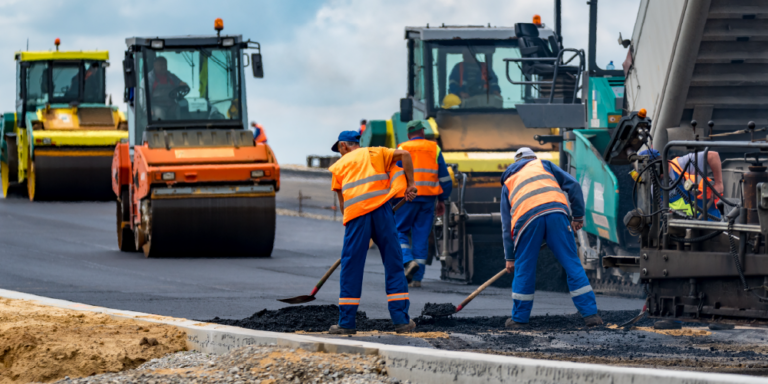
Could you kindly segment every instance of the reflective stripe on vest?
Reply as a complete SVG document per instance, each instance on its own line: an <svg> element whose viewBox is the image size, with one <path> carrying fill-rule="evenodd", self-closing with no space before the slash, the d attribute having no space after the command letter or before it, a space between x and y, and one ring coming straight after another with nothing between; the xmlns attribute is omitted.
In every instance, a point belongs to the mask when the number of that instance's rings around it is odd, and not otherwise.
<svg viewBox="0 0 768 384"><path fill-rule="evenodd" d="M347 154L340 159L329 169L341 183L344 202L343 223L345 224L351 220L371 212L386 203L399 192L404 191L406 184L404 174L401 168L395 166L390 169L391 176L387 173L381 173L375 169L372 163L369 148L359 148Z"/></svg>
<svg viewBox="0 0 768 384"><path fill-rule="evenodd" d="M423 139L417 139L404 142L398 148L410 152L414 167L414 183L418 192L418 196L435 196L439 195L443 192L440 183L437 160L438 152L438 147L435 142ZM403 197L405 193L400 193L396 197Z"/></svg>
<svg viewBox="0 0 768 384"><path fill-rule="evenodd" d="M566 194L563 192L554 176L545 170L541 161L537 159L529 162L518 171L507 179L504 183L509 192L509 199L511 206L510 214L512 217L511 229L513 238L515 233L515 226L519 219L535 207L554 202L560 203L568 208L568 200Z"/></svg>
<svg viewBox="0 0 768 384"><path fill-rule="evenodd" d="M671 173L676 175L675 179L681 175L686 180L690 181L695 184L697 179L696 174L692 175L686 171L685 173L679 162L679 157L670 161L670 169ZM700 201L704 201L704 195L705 185L703 179L700 179L697 186L698 192L694 198ZM711 189L707 187L707 192L706 196L707 200L712 199L713 195ZM715 195L714 200L714 207L720 201ZM689 199L693 199L694 197L691 193L686 192ZM682 188L677 188L678 195L686 188ZM713 181L707 176L707 180L713 185ZM690 162L687 165L693 168Z"/></svg>

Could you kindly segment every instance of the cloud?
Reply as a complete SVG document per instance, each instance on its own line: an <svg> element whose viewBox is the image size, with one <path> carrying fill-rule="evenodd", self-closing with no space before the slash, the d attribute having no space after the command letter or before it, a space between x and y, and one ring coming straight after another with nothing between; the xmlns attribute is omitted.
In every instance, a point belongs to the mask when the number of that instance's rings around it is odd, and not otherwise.
<svg viewBox="0 0 768 384"><path fill-rule="evenodd" d="M330 154L329 148L339 131L357 129L359 119L386 119L399 109L399 101L407 91L405 26L476 25L511 26L516 22L528 22L534 14L541 14L544 22L554 27L553 2L513 0L472 2L449 0L416 1L368 0L331 0L318 10L314 18L294 31L294 39L264 45L265 79L249 82L249 117L263 123L269 135L269 140L282 162L302 163L307 154ZM619 69L626 51L615 42L619 32L630 36L639 0L618 0L601 4L600 16L606 16L600 23L597 62L603 67L612 59ZM589 8L582 1L565 0L563 19L565 45L587 49Z"/></svg>
<svg viewBox="0 0 768 384"><path fill-rule="evenodd" d="M62 49L88 50L97 48L110 50L112 66L108 71L108 90L115 102L122 105L123 83L121 65L126 36L212 34L213 18L222 17L225 22L225 31L261 42L265 69L265 79L247 78L249 117L264 124L270 141L281 163L303 163L307 154L327 154L339 131L356 128L360 119L386 119L399 109L399 101L407 91L405 26L468 25L512 26L515 22L528 22L534 14L540 14L547 25L553 27L553 1L507 0L342 0L314 1L292 0L273 1L238 0L206 1L136 0L129 2L114 0L37 0L33 3L14 0L0 0L0 22L4 27L4 37L0 42L0 97L1 110L11 111L14 105L15 69L10 53L25 48L27 37L32 50L52 50L55 37L62 38ZM612 59L619 68L627 52L616 43L619 31L627 38L631 33L639 0L601 1L597 62L603 66ZM564 44L570 47L587 48L588 7L583 0L563 0Z"/></svg>

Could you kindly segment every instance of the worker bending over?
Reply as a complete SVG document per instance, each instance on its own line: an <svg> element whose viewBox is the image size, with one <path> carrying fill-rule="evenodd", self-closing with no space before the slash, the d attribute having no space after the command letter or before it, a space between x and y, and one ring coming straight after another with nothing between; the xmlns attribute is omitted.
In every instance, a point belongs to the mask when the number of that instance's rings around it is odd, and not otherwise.
<svg viewBox="0 0 768 384"><path fill-rule="evenodd" d="M407 128L409 141L402 143L398 148L410 152L414 167L414 177L418 195L413 201L406 204L395 213L399 240L402 251L406 277L410 282L409 287L420 287L424 275L428 254L429 240L435 213L440 216L445 212L445 200L450 197L452 186L452 181L439 147L435 142L426 140L424 135L425 123L422 119L409 122ZM400 193L397 197L402 198L404 193Z"/></svg>
<svg viewBox="0 0 768 384"><path fill-rule="evenodd" d="M501 210L503 237L507 271L515 273L512 288L513 305L512 318L507 320L506 327L512 329L526 328L528 324L534 299L537 258L543 241L548 245L566 272L568 285L574 304L584 319L587 326L595 326L603 323L597 312L595 296L578 256L573 232L582 228L585 209L581 187L573 177L549 161L539 160L530 148L520 148L515 155L515 163L509 166L502 176Z"/></svg>
<svg viewBox="0 0 768 384"><path fill-rule="evenodd" d="M696 200L700 215L704 209L705 202L708 206L708 219L713 220L722 220L721 214L717 207L719 200L713 193L711 188L704 185L702 176L705 160L714 179L707 177L708 182L714 187L716 192L722 195L723 191L722 165L719 153L714 151L709 151L705 157L704 152L699 152L694 165L694 154L689 154L675 158L669 161L668 168L670 172L670 178L673 183L682 175L684 179L669 193L670 208L676 211L684 213L689 216L694 216L690 202ZM639 155L649 156L650 160L662 159L661 154L655 149L646 149L639 152ZM686 181L689 181L690 190L686 190ZM706 186L707 198L704 200L704 192Z"/></svg>
<svg viewBox="0 0 768 384"><path fill-rule="evenodd" d="M723 192L722 164L718 152L708 151L706 158L704 152L699 152L694 166L694 154L688 154L671 160L669 166L671 183L675 181L682 175L684 179L678 184L678 188L672 190L669 197L671 209L683 212L690 216L694 216L690 202L696 201L699 213L703 211L706 203L709 219L721 220L722 216L717 207L719 200L712 192L711 188L705 186L702 176L705 160L714 177L714 182L707 176L707 180L721 196ZM686 191L685 181L690 181L691 188ZM703 195L706 187L706 199Z"/></svg>
<svg viewBox="0 0 768 384"><path fill-rule="evenodd" d="M403 267L403 258L398 241L392 207L388 202L397 194L404 191L404 198L409 201L416 197L417 190L414 184L413 165L408 151L377 147L360 148L359 144L360 134L354 131L343 131L331 150L341 153L342 157L328 169L332 172L332 188L337 194L345 228L345 232L341 260L340 297L339 301L340 317L338 324L330 327L329 334L356 334L355 317L361 296L364 267L370 238L376 243L380 251L385 270L386 290L390 315L398 333L411 331L416 325L408 316L409 303L408 288ZM398 161L402 161L403 169L396 166Z"/></svg>

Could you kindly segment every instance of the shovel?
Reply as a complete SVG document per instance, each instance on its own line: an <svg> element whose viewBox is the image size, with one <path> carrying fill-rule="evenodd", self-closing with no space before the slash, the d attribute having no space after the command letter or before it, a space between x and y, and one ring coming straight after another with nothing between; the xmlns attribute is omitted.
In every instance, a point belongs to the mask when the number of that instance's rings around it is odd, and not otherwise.
<svg viewBox="0 0 768 384"><path fill-rule="evenodd" d="M619 327L622 328L627 328L636 323L642 319L645 318L648 313L647 308L647 304L646 304L638 315L632 319L625 323L620 325Z"/></svg>
<svg viewBox="0 0 768 384"><path fill-rule="evenodd" d="M335 262L316 285L313 289L310 295L304 295L291 298L281 299L277 300L289 304L300 304L310 302L315 300L317 298L315 296L319 290L338 267L341 263L341 259L337 259Z"/></svg>
<svg viewBox="0 0 768 384"><path fill-rule="evenodd" d="M315 286L310 294L311 295L304 295L290 298L282 299L278 299L278 301L290 304L301 304L310 302L315 300L317 298L315 296L320 289L341 263L341 259L339 257L334 263ZM403 199L393 208L393 212L398 210L399 208L403 206L406 201L407 200Z"/></svg>
<svg viewBox="0 0 768 384"><path fill-rule="evenodd" d="M506 268L498 273L479 287L465 299L461 303L458 307L454 307L451 305L439 304L435 305L434 309L431 309L425 306L425 308L422 314L427 316L436 317L444 317L452 315L459 312L484 290L501 277L508 273Z"/></svg>

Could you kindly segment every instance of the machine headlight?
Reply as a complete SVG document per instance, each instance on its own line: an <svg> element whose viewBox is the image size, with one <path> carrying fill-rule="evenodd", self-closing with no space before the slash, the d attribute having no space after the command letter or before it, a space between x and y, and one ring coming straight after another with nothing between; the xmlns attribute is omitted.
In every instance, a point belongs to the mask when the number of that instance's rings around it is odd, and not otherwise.
<svg viewBox="0 0 768 384"><path fill-rule="evenodd" d="M150 47L153 49L163 49L164 47L164 40L152 40L150 43Z"/></svg>
<svg viewBox="0 0 768 384"><path fill-rule="evenodd" d="M264 171L262 170L255 170L251 172L251 176L252 178L256 178L263 177L264 175Z"/></svg>
<svg viewBox="0 0 768 384"><path fill-rule="evenodd" d="M165 172L163 173L162 174L162 180L167 181L175 180L175 173L173 172Z"/></svg>
<svg viewBox="0 0 768 384"><path fill-rule="evenodd" d="M43 138L42 143L45 145L50 145L52 142L51 138Z"/></svg>
<svg viewBox="0 0 768 384"><path fill-rule="evenodd" d="M221 45L224 47L228 47L233 46L235 42L234 38L224 38L223 40L222 38Z"/></svg>

